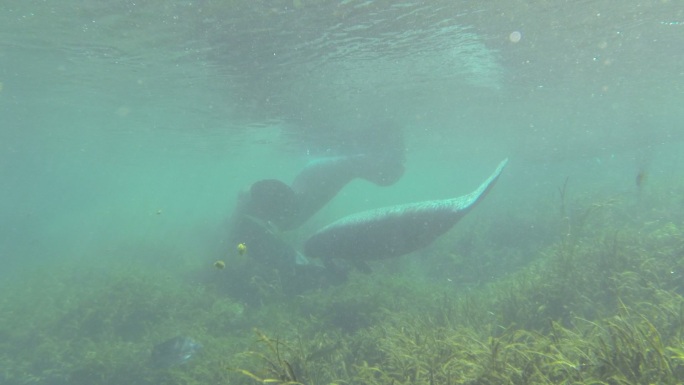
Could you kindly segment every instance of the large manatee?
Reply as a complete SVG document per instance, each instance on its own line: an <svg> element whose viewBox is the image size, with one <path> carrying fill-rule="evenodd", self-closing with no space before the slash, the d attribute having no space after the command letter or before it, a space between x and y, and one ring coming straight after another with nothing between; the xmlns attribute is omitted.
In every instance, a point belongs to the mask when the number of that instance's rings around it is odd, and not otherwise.
<svg viewBox="0 0 684 385"><path fill-rule="evenodd" d="M428 245L451 228L491 190L507 163L507 159L502 161L492 175L470 194L450 199L427 201L376 209L344 217L317 231L304 243L304 252L307 256L327 259L336 258L367 260L380 259L398 256L412 252Z"/></svg>

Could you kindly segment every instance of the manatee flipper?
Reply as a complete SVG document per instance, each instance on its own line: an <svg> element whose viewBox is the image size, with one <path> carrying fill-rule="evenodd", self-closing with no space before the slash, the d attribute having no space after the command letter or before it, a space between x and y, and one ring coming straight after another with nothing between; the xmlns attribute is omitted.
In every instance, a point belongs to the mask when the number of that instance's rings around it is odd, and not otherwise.
<svg viewBox="0 0 684 385"><path fill-rule="evenodd" d="M484 198L494 185L507 163L507 159L502 161L492 175L475 190L469 194L451 199L427 201L395 206L368 211L348 216L336 221L313 234L304 244L304 252L308 257L359 259L365 260L382 259L406 254L426 246L453 227L462 217Z"/></svg>

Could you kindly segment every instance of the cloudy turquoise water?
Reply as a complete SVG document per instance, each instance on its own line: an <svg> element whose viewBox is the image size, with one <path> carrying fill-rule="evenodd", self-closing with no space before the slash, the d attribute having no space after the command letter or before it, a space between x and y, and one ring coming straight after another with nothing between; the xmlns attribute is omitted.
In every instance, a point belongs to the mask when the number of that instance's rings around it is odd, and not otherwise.
<svg viewBox="0 0 684 385"><path fill-rule="evenodd" d="M406 176L389 189L355 181L294 237L301 237L340 216L368 208L427 199L443 198L471 191L504 156L511 164L479 215L494 221L503 210L516 217L552 204L567 177L575 193L591 196L619 196L638 201L635 177L644 168L648 173L648 188L664 188L681 175L682 120L684 13L676 1L643 1L503 2L275 1L67 2L7 1L0 6L0 115L1 230L2 279L23 274L25 267L76 259L98 264L123 253L137 259L201 265L225 254L225 222L239 190L257 179L274 178L290 181L307 161L335 150L335 133L348 130L357 138L378 121L390 121L404 132L407 149Z"/></svg>
<svg viewBox="0 0 684 385"><path fill-rule="evenodd" d="M224 365L244 365L254 326L277 338L311 339L312 354L349 345L367 329L384 330L405 316L438 320L464 303L474 312L452 325L453 331L482 326L484 347L512 324L539 336L547 334L523 323L560 325L577 315L607 333L600 321L612 313L620 293L600 291L606 286L627 291L619 316L630 306L649 324L648 335L658 328L657 343L675 344L662 326L670 317L638 313L640 304L652 302L653 289L677 291L680 214L684 208L682 153L684 138L684 8L678 0L481 1L297 0L89 1L7 0L0 2L0 292L0 384L180 383L229 381ZM361 180L353 181L302 227L278 236L296 248L313 232L343 216L388 205L453 197L471 192L506 157L510 162L490 195L446 235L414 255L373 263L370 275L352 271L348 284L294 296L281 292L280 274L240 256L228 238L227 222L241 189L268 177L289 183L308 162L372 143L377 126L392 127L403 133L406 150L405 174L397 183L383 188ZM188 366L156 372L148 365L153 346L178 335L204 347ZM564 285L558 293L533 293L521 317L511 289L529 290ZM556 259L589 263L552 282ZM348 368L373 365L372 357L360 356L346 362ZM578 274L595 266L608 269L585 279ZM596 369L579 361L571 377ZM666 266L638 275L660 258ZM586 262L607 249L612 259ZM225 270L214 269L216 260L226 260ZM599 291L574 286L573 278ZM514 309L515 319L499 310ZM572 260L575 250L589 253Z"/></svg>

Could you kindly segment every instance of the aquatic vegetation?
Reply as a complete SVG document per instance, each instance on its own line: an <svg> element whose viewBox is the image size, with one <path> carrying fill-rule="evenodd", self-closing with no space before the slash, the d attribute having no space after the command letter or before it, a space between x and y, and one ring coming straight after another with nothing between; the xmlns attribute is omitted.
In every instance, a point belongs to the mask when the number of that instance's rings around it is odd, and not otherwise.
<svg viewBox="0 0 684 385"><path fill-rule="evenodd" d="M677 383L684 373L683 359L684 300L678 292L684 234L669 221L647 233L634 226L617 226L621 204L613 200L583 208L570 237L543 250L544 257L527 269L481 289L475 294L453 296L441 289L441 295L428 295L406 300L418 305L419 309L390 310L391 316L375 318L370 326L353 329L344 348L357 347L357 354L343 356L347 377L325 377L325 383L393 384L513 384L602 383L606 384ZM371 308L356 307L358 311L369 312ZM335 307L331 304L324 313L331 313ZM368 291L360 288L357 292L368 296ZM318 363L319 370L326 368L326 364ZM350 310L348 304L341 309Z"/></svg>
<svg viewBox="0 0 684 385"><path fill-rule="evenodd" d="M2 303L0 334L4 335L7 347L0 359L5 372L0 375L4 384L42 383L53 384L155 383L168 372L152 370L150 354L154 345L177 334L179 329L192 335L206 347L199 356L211 355L223 349L214 343L223 343L236 349L232 354L239 352L239 336L229 334L224 331L240 320L242 308L229 299L211 295L198 288L193 289L168 278L166 274L140 273L133 269L95 273L74 267L69 271L58 269L35 274L35 279L27 283L27 291L15 291L16 297ZM187 363L198 370L210 364L205 361Z"/></svg>
<svg viewBox="0 0 684 385"><path fill-rule="evenodd" d="M157 344L152 348L150 360L153 366L159 368L166 368L187 363L192 358L201 350L201 345L190 337L182 336L177 336Z"/></svg>
<svg viewBox="0 0 684 385"><path fill-rule="evenodd" d="M684 371L680 338L668 339L672 345L668 346L654 324L646 317L623 307L619 314L596 322L575 318L573 326L566 328L554 321L549 321L549 332L541 333L512 327L502 331L499 336L486 336L473 329L460 326L446 327L432 319L415 315L403 317L388 324L378 325L360 333L339 349L343 353L355 346L364 346L363 341L373 341L375 348L357 350L358 354L343 354L333 362L319 362L306 366L307 377L298 371L301 367L281 358L284 351L292 352L288 342L275 341L260 334L260 339L267 342L268 351L275 359L261 355L266 376L260 376L246 370L241 371L258 382L283 384L288 383L435 384L542 384L575 383L637 384L646 383L677 384ZM331 365L346 368L344 373L332 372ZM315 371L323 382L309 382ZM673 297L669 299L683 305L682 297ZM303 350L297 357L305 357L308 350ZM668 312L659 307L658 312ZM330 374L347 376L342 378Z"/></svg>
<svg viewBox="0 0 684 385"><path fill-rule="evenodd" d="M169 272L135 269L124 263L103 268L67 267L34 273L34 279L3 289L16 295L0 298L0 381L4 384L228 384L492 384L678 384L684 376L684 259L684 227L679 212L646 211L639 220L627 219L633 207L623 200L609 199L600 204L568 202L564 210L574 217L560 221L558 240L541 244L535 255L525 257L518 270L503 276L477 272L477 282L430 278L461 277L447 269L465 267L482 252L507 253L503 244L487 244L487 222L478 222L469 236L473 247L462 254L448 250L449 241L421 254L424 264L440 260L442 273L411 265L411 259L373 263L371 274L353 272L346 283L289 296L278 272L255 268L233 285L258 293L253 299L242 304L229 297L215 281L208 284L180 280ZM204 347L189 362L165 368L151 366L152 347L179 334L190 336ZM235 276L229 264L220 272L207 265L202 267L217 280ZM544 220L559 224L556 209ZM453 235L460 245L464 234Z"/></svg>
<svg viewBox="0 0 684 385"><path fill-rule="evenodd" d="M262 378L247 370L241 369L235 369L240 373L245 375L259 382L266 383L299 384L298 377L302 378L302 359L301 355L298 356L294 350L277 339L271 339L260 332L256 330L260 342L266 345L267 354L252 352L249 353L254 355L262 361L265 365L265 373ZM283 357L286 353L289 357L287 358ZM299 369L295 372L295 365Z"/></svg>

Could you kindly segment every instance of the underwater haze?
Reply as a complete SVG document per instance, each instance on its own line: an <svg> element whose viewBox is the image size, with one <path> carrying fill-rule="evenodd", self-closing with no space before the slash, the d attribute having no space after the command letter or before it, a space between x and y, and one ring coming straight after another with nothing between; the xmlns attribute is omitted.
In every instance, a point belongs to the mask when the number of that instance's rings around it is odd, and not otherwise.
<svg viewBox="0 0 684 385"><path fill-rule="evenodd" d="M0 384L66 384L335 383L382 384L681 383L684 379L684 259L684 107L684 8L678 0L480 1L299 0L87 1L6 0L0 4L0 286ZM507 157L510 162L486 198L453 228L430 245L403 256L375 261L333 261L335 274L319 273L330 262L311 260L313 279L292 278L283 268L256 259L256 247L231 239L230 219L241 191L266 178L291 183L308 164L333 157L380 154L399 142L404 174L390 184L355 178L300 227L286 231L255 219L259 226L296 250L317 230L345 216L382 207L470 194ZM175 335L194 340L203 348L162 369L148 363L154 347Z"/></svg>

